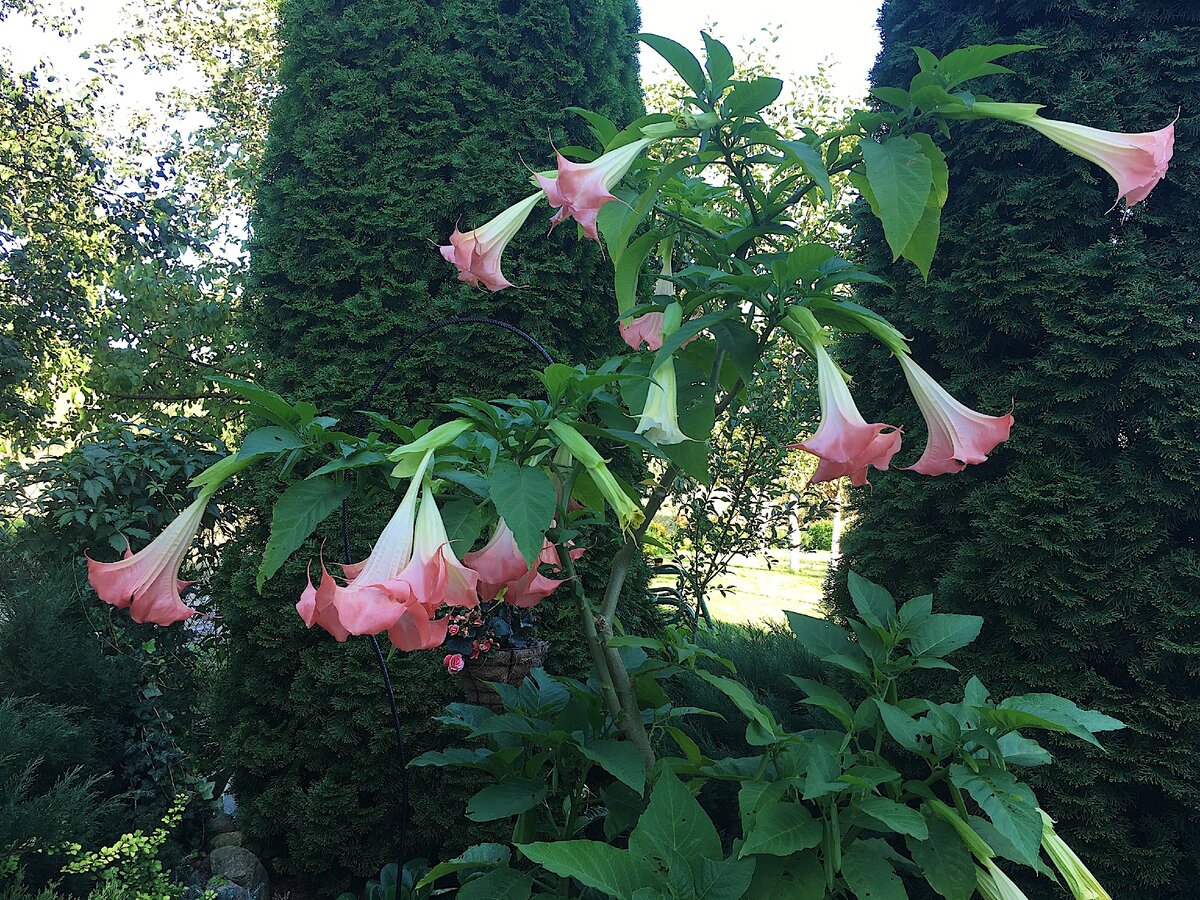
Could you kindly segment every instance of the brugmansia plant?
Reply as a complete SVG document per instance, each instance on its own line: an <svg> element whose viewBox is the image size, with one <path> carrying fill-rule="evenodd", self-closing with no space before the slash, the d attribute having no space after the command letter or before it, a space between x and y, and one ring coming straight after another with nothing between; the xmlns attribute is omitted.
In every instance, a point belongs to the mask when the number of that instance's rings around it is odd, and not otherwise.
<svg viewBox="0 0 1200 900"><path fill-rule="evenodd" d="M926 421L928 442L910 469L921 475L945 475L982 462L1011 434L1013 412L979 413L950 395L911 358L905 335L852 297L854 284L883 282L829 245L797 242L799 210L832 199L830 173L846 172L878 217L894 258L905 257L927 276L948 191L948 167L936 137L959 123L987 117L1030 127L1110 171L1128 205L1142 201L1167 170L1174 125L1148 135L1121 135L1040 118L1033 104L997 102L964 89L972 78L1009 71L995 61L1031 46L971 46L940 59L918 49L921 71L907 88L877 89L880 109L859 111L839 131L784 140L759 114L781 94L779 79L736 80L729 50L706 34L706 63L669 39L643 36L678 72L689 92L675 112L654 113L623 127L582 109L596 145L556 149L556 167L532 174L530 195L469 232L456 228L440 251L462 281L489 291L516 289L520 261L503 260L504 249L544 199L553 212L547 227L575 227L583 239L602 241L612 262L618 309L595 311L612 319L630 350L593 368L552 364L541 373L544 397L447 400L447 421L403 424L366 412L375 429L362 437L302 401L294 403L250 384L222 379L266 425L248 433L240 450L195 478L196 502L147 547L114 564L88 560L90 581L104 601L130 609L135 619L169 625L193 614L180 595L179 567L206 504L242 467L273 462L301 478L279 496L259 576L260 585L350 493L375 488L403 493L368 559L333 573L317 559L316 584L297 585L298 614L336 639L384 633L403 652L440 647L454 612L499 599L527 608L557 593L578 609L593 663L593 687L608 725L593 730L639 760L641 774L621 781L653 785L649 807L629 839L670 871L675 855L689 848L662 843L658 831L692 796L670 772L689 773L685 762L659 758L664 733L689 754L683 732L657 729L655 693L639 689L616 607L632 558L677 473L706 480L708 439L716 416L736 411L764 353L785 336L816 360L822 418L816 433L796 445L820 460L813 480L867 484L871 467L886 471L902 448L902 423L868 422L854 403L850 378L828 350L842 332L869 335L889 349L902 372ZM1036 753L1014 730L1025 726L1069 728L1044 708L992 708L977 686L958 711L894 698L895 665L941 666L936 653L894 655L901 641L944 621L916 600L899 613L873 606L854 642L831 636L831 659L874 686L874 703L852 710L816 686L810 692L846 729L841 737L778 736L748 704L757 743L772 748L749 774L729 762L726 775L758 785L742 804L748 836L774 847L757 824L762 797L771 795L780 835L811 834L821 843L819 889L838 896L898 897L887 874L913 863L887 840L860 841L839 858L840 840L879 823L920 843L959 835L969 849L970 888L932 886L944 896L1018 896L992 859L1014 840L1001 823L1012 795L1011 750ZM840 781L837 755L865 729L891 736L918 756L953 749L952 776L901 794L867 747L854 777ZM611 514L625 534L602 596L588 596L575 574L574 558L588 546L588 530ZM746 870L696 824L703 866L689 870L692 895L719 870ZM1070 859L1022 792L1020 861L1049 838L1055 861ZM645 485L628 484L610 470L605 455L622 444L644 455L652 475ZM964 789L989 815L1002 840L979 835L960 796ZM853 810L819 800L848 784L854 788ZM1077 897L1098 896L1082 878L1070 876ZM822 819L800 810L805 799L818 801ZM522 850L552 868L550 851ZM1098 718L1081 724L1089 738ZM735 697L736 681L719 683Z"/></svg>

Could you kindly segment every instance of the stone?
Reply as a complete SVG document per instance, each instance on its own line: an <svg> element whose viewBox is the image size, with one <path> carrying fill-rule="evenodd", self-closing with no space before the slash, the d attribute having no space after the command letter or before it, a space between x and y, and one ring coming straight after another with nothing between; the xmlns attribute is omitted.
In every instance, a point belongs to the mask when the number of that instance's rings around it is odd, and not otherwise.
<svg viewBox="0 0 1200 900"><path fill-rule="evenodd" d="M242 847L244 842L243 833L240 831L230 831L232 832L219 833L214 835L210 842L210 848L214 850L225 846Z"/></svg>
<svg viewBox="0 0 1200 900"><path fill-rule="evenodd" d="M251 895L265 899L269 897L269 876L261 861L248 850L237 846L225 846L214 849L208 856L213 876L220 875L247 891Z"/></svg>
<svg viewBox="0 0 1200 900"><path fill-rule="evenodd" d="M222 812L217 812L208 821L207 829L210 834L220 834L232 832L238 830L238 827L233 818L233 817Z"/></svg>

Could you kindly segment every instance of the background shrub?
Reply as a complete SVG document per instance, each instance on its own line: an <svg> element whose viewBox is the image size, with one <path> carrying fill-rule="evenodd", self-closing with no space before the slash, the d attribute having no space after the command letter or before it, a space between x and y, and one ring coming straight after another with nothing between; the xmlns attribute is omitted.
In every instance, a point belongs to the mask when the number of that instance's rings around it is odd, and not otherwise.
<svg viewBox="0 0 1200 900"><path fill-rule="evenodd" d="M1045 45L1005 61L1017 74L978 89L1001 98L1055 103L1043 115L1125 133L1160 129L1183 110L1169 172L1150 198L1127 213L1110 211L1117 188L1107 175L1028 129L981 121L956 130L945 146L952 174L937 256L927 285L909 265L890 266L877 225L864 214L856 229L871 269L888 278L895 292L864 289L864 300L914 339L913 352L964 404L996 414L1015 406L1014 436L987 463L952 477L929 479L896 471L855 496L859 524L846 537L844 567L893 584L904 595L934 591L946 612L983 614L985 631L957 663L999 695L1048 690L1127 722L1099 751L1066 741L1052 741L1059 764L1033 777L1040 801L1114 896L1138 900L1194 897L1200 874L1200 764L1195 737L1200 731L1200 432L1200 258L1194 208L1200 181L1194 113L1200 106L1200 6L1144 0L1102 5L1085 0L1000 4L981 0L889 0L882 11L883 51L872 76L878 84L906 83L916 69L912 45L943 54L955 47L991 42ZM921 416L888 354L848 344L847 371L890 374L861 378L856 397L868 418L907 426L900 467L914 460L922 444ZM1056 891L1043 880L1028 887L1032 897Z"/></svg>

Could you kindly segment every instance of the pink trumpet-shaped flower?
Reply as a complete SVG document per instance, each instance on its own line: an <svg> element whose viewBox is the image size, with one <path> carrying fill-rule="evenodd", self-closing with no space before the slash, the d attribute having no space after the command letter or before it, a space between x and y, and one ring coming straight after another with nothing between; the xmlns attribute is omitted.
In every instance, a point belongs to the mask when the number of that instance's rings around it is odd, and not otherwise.
<svg viewBox="0 0 1200 900"><path fill-rule="evenodd" d="M406 585L414 598L432 614L443 602L452 606L466 607L478 605L477 585L480 577L475 571L463 565L451 550L444 524L430 488L425 485L417 518L411 559L395 579L384 586L401 597L407 592L399 585Z"/></svg>
<svg viewBox="0 0 1200 900"><path fill-rule="evenodd" d="M404 607L388 586L408 564L412 557L417 509L424 474L434 455L429 450L422 461L401 503L381 533L370 555L365 561L348 567L349 582L344 586L339 585L322 564L320 585L314 590L311 581L295 607L309 628L317 623L341 642L351 635L374 634L391 628L404 613ZM399 599L407 599L412 595L410 590Z"/></svg>
<svg viewBox="0 0 1200 900"><path fill-rule="evenodd" d="M491 292L514 286L501 271L501 258L505 248L522 226L533 208L542 197L542 193L538 192L511 206L485 224L467 233L461 233L456 225L450 237L450 243L439 247L442 256L459 270L458 279L476 288L481 285Z"/></svg>
<svg viewBox="0 0 1200 900"><path fill-rule="evenodd" d="M867 485L868 466L885 471L901 443L901 431L897 427L882 423L867 423L858 410L840 371L824 349L818 345L814 349L817 357L821 419L817 432L808 440L790 447L804 450L818 457L820 461L808 484L830 481L849 475L853 486Z"/></svg>
<svg viewBox="0 0 1200 900"><path fill-rule="evenodd" d="M538 571L542 564L554 566L554 572L561 571L557 549L553 543L547 540L537 560L521 577L508 583L504 599L510 605L524 609L534 607L557 589L566 579L553 579L543 575ZM570 548L568 552L573 560L581 557L584 552L583 548Z"/></svg>
<svg viewBox="0 0 1200 900"><path fill-rule="evenodd" d="M619 323L620 335L627 345L634 350L640 350L643 342L652 353L660 350L664 340L664 313L651 311L629 321L623 320ZM695 335L685 340L681 346L685 347L700 336Z"/></svg>
<svg viewBox="0 0 1200 900"><path fill-rule="evenodd" d="M610 191L624 176L640 154L653 141L642 139L623 146L602 155L593 162L584 164L572 162L556 152L558 169L556 178L535 174L537 180L552 207L558 210L552 219L552 228L567 218L573 218L580 224L586 236L598 241L596 218L600 208L617 198Z"/></svg>
<svg viewBox="0 0 1200 900"><path fill-rule="evenodd" d="M402 614L388 630L389 641L398 649L404 651L426 650L438 647L445 641L449 618L433 618L432 612L415 597L402 603Z"/></svg>
<svg viewBox="0 0 1200 900"><path fill-rule="evenodd" d="M182 602L180 592L192 583L178 579L179 568L200 525L205 508L214 491L206 489L151 543L135 554L127 547L124 558L118 562L104 563L87 558L88 581L103 601L119 608L129 608L133 621L167 626L183 620L197 612Z"/></svg>
<svg viewBox="0 0 1200 900"><path fill-rule="evenodd" d="M492 600L508 583L516 581L526 574L529 567L519 549L514 536L502 517L487 544L479 550L464 554L463 562L479 575L478 592L483 600Z"/></svg>
<svg viewBox="0 0 1200 900"><path fill-rule="evenodd" d="M984 102L973 105L972 112L1027 125L1073 153L1101 167L1115 179L1118 190L1117 201L1124 198L1131 207L1145 198L1165 175L1174 149L1174 123L1153 132L1127 134L1102 130L1074 123L1043 119L1035 113L1040 107L1034 104L1015 104Z"/></svg>
<svg viewBox="0 0 1200 900"><path fill-rule="evenodd" d="M908 469L930 476L961 472L967 465L984 462L995 446L1009 438L1014 419L1012 414L996 417L985 415L968 408L957 400L905 354L898 357L906 379L928 427L929 436L927 445L920 459Z"/></svg>

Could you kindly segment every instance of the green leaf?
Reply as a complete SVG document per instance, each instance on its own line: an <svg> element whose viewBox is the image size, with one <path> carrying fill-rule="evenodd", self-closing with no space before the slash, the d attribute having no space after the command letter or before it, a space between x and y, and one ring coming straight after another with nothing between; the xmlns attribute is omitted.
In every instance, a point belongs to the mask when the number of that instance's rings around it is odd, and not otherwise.
<svg viewBox="0 0 1200 900"><path fill-rule="evenodd" d="M467 806L467 818L477 822L485 822L517 815L535 807L545 799L548 784L543 780L513 779L486 787L472 797Z"/></svg>
<svg viewBox="0 0 1200 900"><path fill-rule="evenodd" d="M758 77L750 82L737 82L722 104L722 110L727 117L751 116L774 103L782 93L783 83L780 79L772 77Z"/></svg>
<svg viewBox="0 0 1200 900"><path fill-rule="evenodd" d="M756 701L748 688L739 682L704 670L697 669L695 674L715 687L727 696L749 720L746 737L748 742L756 746L765 746L775 743L779 736L780 729L771 711Z"/></svg>
<svg viewBox="0 0 1200 900"><path fill-rule="evenodd" d="M543 548L545 532L553 521L557 499L555 488L548 475L541 469L529 466L519 466L511 460L501 459L493 468L489 476L490 496L498 512L512 531L518 547L527 563L533 565Z"/></svg>
<svg viewBox="0 0 1200 900"><path fill-rule="evenodd" d="M658 231L650 231L640 236L625 248L618 259L614 258L614 285L619 311L624 312L637 304L639 280L646 262L650 254L660 243L662 236Z"/></svg>
<svg viewBox="0 0 1200 900"><path fill-rule="evenodd" d="M802 141L781 140L775 146L785 152L808 176L821 190L828 202L832 202L834 195L830 178L827 167L818 150L810 145Z"/></svg>
<svg viewBox="0 0 1200 900"><path fill-rule="evenodd" d="M611 120L601 114L579 107L566 107L567 111L573 112L587 121L591 130L601 145L606 147L617 135L619 130Z"/></svg>
<svg viewBox="0 0 1200 900"><path fill-rule="evenodd" d="M722 348L726 351L743 383L748 384L752 382L759 355L756 333L739 320L728 319L710 324L709 330Z"/></svg>
<svg viewBox="0 0 1200 900"><path fill-rule="evenodd" d="M925 841L906 837L906 845L913 860L920 868L930 887L946 900L969 900L974 894L976 886L975 866L970 852L953 827L942 819L932 818L928 820L929 836Z"/></svg>
<svg viewBox="0 0 1200 900"><path fill-rule="evenodd" d="M826 900L826 888L824 870L819 860L812 852L786 859L768 856L757 858L753 882L745 896L749 900L756 898L770 898L774 900Z"/></svg>
<svg viewBox="0 0 1200 900"><path fill-rule="evenodd" d="M810 616L792 611L785 611L789 626L803 647L811 654L819 659L825 659L830 656L849 654L856 656L862 656L861 650L850 639L846 631L827 619Z"/></svg>
<svg viewBox="0 0 1200 900"><path fill-rule="evenodd" d="M494 843L484 843L470 846L458 857L438 864L428 871L415 885L416 889L431 885L443 876L464 870L507 866L511 858L511 852L507 846Z"/></svg>
<svg viewBox="0 0 1200 900"><path fill-rule="evenodd" d="M821 842L822 830L821 823L800 803L784 801L779 801L768 805L753 815L753 823L739 852L739 857L757 854L788 856L799 851L815 847Z"/></svg>
<svg viewBox="0 0 1200 900"><path fill-rule="evenodd" d="M865 814L886 826L891 831L921 840L927 839L929 832L925 818L919 811L886 798L877 796L869 796L858 800L858 807Z"/></svg>
<svg viewBox="0 0 1200 900"><path fill-rule="evenodd" d="M1125 727L1121 721L1094 710L1083 710L1070 700L1056 695L1044 693L1034 693L1007 698L999 704L999 709L1018 711L1038 717L1098 747L1101 746L1091 734L1095 732L1118 730Z"/></svg>
<svg viewBox="0 0 1200 900"><path fill-rule="evenodd" d="M1051 754L1035 741L1015 733L1009 733L1000 737L997 742L1006 763L1011 766L1031 767L1048 764L1053 761Z"/></svg>
<svg viewBox="0 0 1200 900"><path fill-rule="evenodd" d="M694 896L698 900L739 900L744 897L752 881L757 860L728 858L722 859L712 859L705 857L690 857L692 871Z"/></svg>
<svg viewBox="0 0 1200 900"><path fill-rule="evenodd" d="M291 429L274 426L268 426L251 431L244 439L237 455L241 459L302 448L306 446L306 441L297 433Z"/></svg>
<svg viewBox="0 0 1200 900"><path fill-rule="evenodd" d="M909 650L913 656L923 656L942 657L974 641L983 626L983 619L978 616L950 614L933 614L921 624L911 630Z"/></svg>
<svg viewBox="0 0 1200 900"><path fill-rule="evenodd" d="M528 900L532 890L532 881L529 876L511 869L505 868L489 872L480 877L472 879L462 886L456 894L458 900Z"/></svg>
<svg viewBox="0 0 1200 900"><path fill-rule="evenodd" d="M644 33L639 33L634 36L648 45L667 61L697 97L703 96L707 83L704 73L699 62L693 54L678 42L662 36Z"/></svg>
<svg viewBox="0 0 1200 900"><path fill-rule="evenodd" d="M1038 856L1043 827L1036 798L1029 786L1017 780L1011 773L989 766L982 767L977 773L965 766L956 764L950 767L951 780L960 789L966 791L988 815L998 832L1010 841L1024 864L1033 866Z"/></svg>
<svg viewBox="0 0 1200 900"><path fill-rule="evenodd" d="M616 778L640 794L645 790L645 762L640 751L630 741L608 740L597 740L579 745L579 749L586 757L599 765Z"/></svg>
<svg viewBox="0 0 1200 900"><path fill-rule="evenodd" d="M474 502L466 499L449 501L442 508L441 513L452 551L459 559L470 550L482 531L483 525L482 514Z"/></svg>
<svg viewBox="0 0 1200 900"><path fill-rule="evenodd" d="M932 595L924 595L910 599L901 606L898 614L898 618L901 625L910 630L918 626L928 619L932 612Z"/></svg>
<svg viewBox="0 0 1200 900"><path fill-rule="evenodd" d="M250 401L264 416L279 425L290 425L299 421L299 416L293 407L278 394L243 380L224 376L214 375L209 380L228 389Z"/></svg>
<svg viewBox="0 0 1200 900"><path fill-rule="evenodd" d="M732 56L726 45L702 30L701 34L705 45L706 55L705 67L708 73L714 89L713 95L711 99L715 100L717 95L732 76L734 72L734 64Z"/></svg>
<svg viewBox="0 0 1200 900"><path fill-rule="evenodd" d="M841 872L848 886L858 900L908 900L901 880L896 874L879 846L882 842L859 839L843 852Z"/></svg>
<svg viewBox="0 0 1200 900"><path fill-rule="evenodd" d="M310 474L307 478L314 478L340 471L375 465L388 460L388 454L377 451L363 450L358 450L343 458L329 462Z"/></svg>
<svg viewBox="0 0 1200 900"><path fill-rule="evenodd" d="M583 840L564 841L517 844L517 849L529 860L560 876L574 878L586 886L623 900L633 900L634 894L644 885L656 881L653 871L647 863L628 852L600 842Z"/></svg>
<svg viewBox="0 0 1200 900"><path fill-rule="evenodd" d="M874 702L880 713L889 734L904 748L918 753L922 748L919 738L921 731L920 726L913 717L901 709L876 699Z"/></svg>
<svg viewBox="0 0 1200 900"><path fill-rule="evenodd" d="M664 770L653 787L650 803L630 836L629 849L631 855L667 860L672 852L687 857L698 855L717 859L723 855L720 839L710 819L693 795L670 770Z"/></svg>
<svg viewBox="0 0 1200 900"><path fill-rule="evenodd" d="M895 621L897 613L895 600L887 590L852 571L848 574L848 588L854 606L867 624L884 629L890 629Z"/></svg>
<svg viewBox="0 0 1200 900"><path fill-rule="evenodd" d="M923 216L932 186L932 166L917 142L907 137L893 136L881 143L864 139L860 144L864 159L866 175L875 201L874 208L882 224L887 241L893 252L893 259L899 259Z"/></svg>
<svg viewBox="0 0 1200 900"><path fill-rule="evenodd" d="M826 710L845 726L848 731L854 731L854 711L849 702L836 690L819 682L790 675L786 676L809 696L803 703Z"/></svg>
<svg viewBox="0 0 1200 900"><path fill-rule="evenodd" d="M321 522L349 496L352 486L349 482L340 484L327 479L310 479L293 484L276 501L272 516L270 538L264 550L256 580L256 587L261 592L264 583L275 574L286 559L302 544Z"/></svg>
<svg viewBox="0 0 1200 900"><path fill-rule="evenodd" d="M1041 49L1041 45L1009 44L993 44L989 45L975 45L954 50L937 62L936 70L946 79L946 88L952 88L969 79L989 74L1003 74L1011 72L1008 68L992 64L996 59L1016 53L1037 49Z"/></svg>

